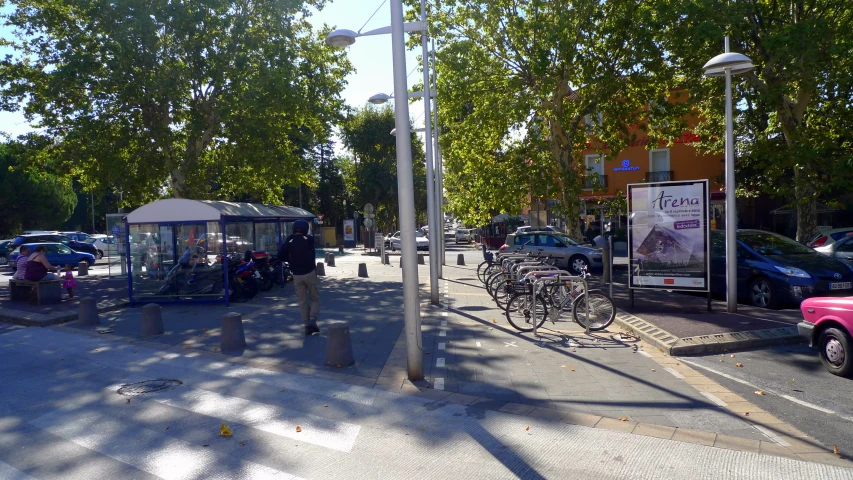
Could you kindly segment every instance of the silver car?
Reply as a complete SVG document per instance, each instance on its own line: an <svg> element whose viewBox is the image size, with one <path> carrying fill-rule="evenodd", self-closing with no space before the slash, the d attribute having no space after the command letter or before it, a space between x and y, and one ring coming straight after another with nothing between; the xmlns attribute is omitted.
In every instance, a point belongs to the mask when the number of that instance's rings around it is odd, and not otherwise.
<svg viewBox="0 0 853 480"><path fill-rule="evenodd" d="M816 251L824 255L832 257L842 261L852 268L853 268L853 236L846 236L827 245L815 248Z"/></svg>
<svg viewBox="0 0 853 480"><path fill-rule="evenodd" d="M536 232L527 234L509 234L500 250L515 250L519 248L521 253L538 252L541 256L550 255L557 259L557 266L575 274L579 274L585 269L599 269L603 268L601 249L589 248L578 244L566 236L555 232Z"/></svg>
<svg viewBox="0 0 853 480"><path fill-rule="evenodd" d="M471 230L467 229L460 228L456 230L455 237L455 243L458 244L462 242L470 244L473 240L473 235Z"/></svg>

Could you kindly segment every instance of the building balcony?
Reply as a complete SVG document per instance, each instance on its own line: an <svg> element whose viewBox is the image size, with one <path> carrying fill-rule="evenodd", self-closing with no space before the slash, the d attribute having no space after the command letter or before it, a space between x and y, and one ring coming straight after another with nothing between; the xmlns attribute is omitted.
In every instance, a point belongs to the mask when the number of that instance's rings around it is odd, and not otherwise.
<svg viewBox="0 0 853 480"><path fill-rule="evenodd" d="M607 183L607 175L593 175L584 177L583 186L584 189L606 189L608 184Z"/></svg>
<svg viewBox="0 0 853 480"><path fill-rule="evenodd" d="M647 172L645 182L653 183L658 182L670 181L674 180L673 171L657 171L653 172Z"/></svg>

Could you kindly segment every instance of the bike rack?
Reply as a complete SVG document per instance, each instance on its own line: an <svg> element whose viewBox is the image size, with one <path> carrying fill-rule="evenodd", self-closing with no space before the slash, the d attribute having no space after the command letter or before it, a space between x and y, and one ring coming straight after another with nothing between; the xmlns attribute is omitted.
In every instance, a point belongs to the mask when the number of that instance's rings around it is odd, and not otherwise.
<svg viewBox="0 0 853 480"><path fill-rule="evenodd" d="M535 316L536 298L538 292L544 287L546 283L561 282L569 282L573 283L579 281L582 283L585 295L587 295L586 310L586 315L587 321L585 331L586 336L590 334L589 325L589 292L587 280L584 276L571 275L570 273L564 270L557 270L558 274L554 275L554 270L529 271L523 279L527 282L532 275L535 279L533 285L532 299L533 319L533 331L534 337L538 337L538 323ZM546 275L536 279L535 275Z"/></svg>

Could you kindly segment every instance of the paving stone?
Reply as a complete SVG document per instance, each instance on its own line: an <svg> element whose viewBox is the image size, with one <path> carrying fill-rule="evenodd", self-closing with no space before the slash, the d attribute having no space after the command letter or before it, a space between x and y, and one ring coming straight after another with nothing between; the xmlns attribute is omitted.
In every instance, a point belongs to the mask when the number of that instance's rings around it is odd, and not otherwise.
<svg viewBox="0 0 853 480"><path fill-rule="evenodd" d="M823 463L830 465L832 465L849 468L853 468L853 462L842 458L832 453L803 453L798 456L807 461Z"/></svg>
<svg viewBox="0 0 853 480"><path fill-rule="evenodd" d="M638 423L632 433L642 435L666 439L670 439L673 435L676 429L674 427L642 423Z"/></svg>
<svg viewBox="0 0 853 480"><path fill-rule="evenodd" d="M638 422L630 421L622 421L617 419L611 418L603 417L596 423L595 428L600 428L609 430L620 431L630 433L636 426Z"/></svg>
<svg viewBox="0 0 853 480"><path fill-rule="evenodd" d="M468 405L480 399L479 397L457 393L453 393L442 400L451 403L462 405Z"/></svg>
<svg viewBox="0 0 853 480"><path fill-rule="evenodd" d="M589 427L593 427L603 418L600 416L577 412L566 412L560 421L564 423Z"/></svg>
<svg viewBox="0 0 853 480"><path fill-rule="evenodd" d="M540 408L535 409L527 415L530 417L548 420L558 421L562 419L568 413L557 410L548 408Z"/></svg>
<svg viewBox="0 0 853 480"><path fill-rule="evenodd" d="M791 452L802 455L812 453L826 453L828 449L812 438L801 438L785 437L784 440L791 445L787 447Z"/></svg>
<svg viewBox="0 0 853 480"><path fill-rule="evenodd" d="M759 448L759 453L762 454L778 456L798 460L803 459L798 455L792 452L787 448L772 442L766 441L761 441Z"/></svg>
<svg viewBox="0 0 853 480"><path fill-rule="evenodd" d="M506 403L499 411L506 413L510 413L518 415L527 415L537 408L535 406L516 403Z"/></svg>
<svg viewBox="0 0 853 480"><path fill-rule="evenodd" d="M682 428L677 428L671 438L673 440L709 446L713 446L717 435L716 433L693 430Z"/></svg>
<svg viewBox="0 0 853 480"><path fill-rule="evenodd" d="M756 453L759 451L759 440L748 439L722 434L717 434L713 447Z"/></svg>

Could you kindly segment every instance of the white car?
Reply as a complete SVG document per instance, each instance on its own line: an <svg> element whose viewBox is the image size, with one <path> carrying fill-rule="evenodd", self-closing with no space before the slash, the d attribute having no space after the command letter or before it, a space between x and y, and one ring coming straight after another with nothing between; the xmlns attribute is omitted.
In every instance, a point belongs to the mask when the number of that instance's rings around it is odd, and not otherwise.
<svg viewBox="0 0 853 480"><path fill-rule="evenodd" d="M86 241L86 243L91 243L97 251L96 256L97 259L101 259L105 256L118 256L116 237L102 234L93 234Z"/></svg>
<svg viewBox="0 0 853 480"><path fill-rule="evenodd" d="M462 228L456 229L455 238L455 243L465 242L470 244L473 240L473 235L471 230Z"/></svg>
<svg viewBox="0 0 853 480"><path fill-rule="evenodd" d="M429 250L429 242L428 238L418 231L415 232L416 238L417 250ZM400 232L396 232L391 238L390 245L391 251L401 250L401 241Z"/></svg>

